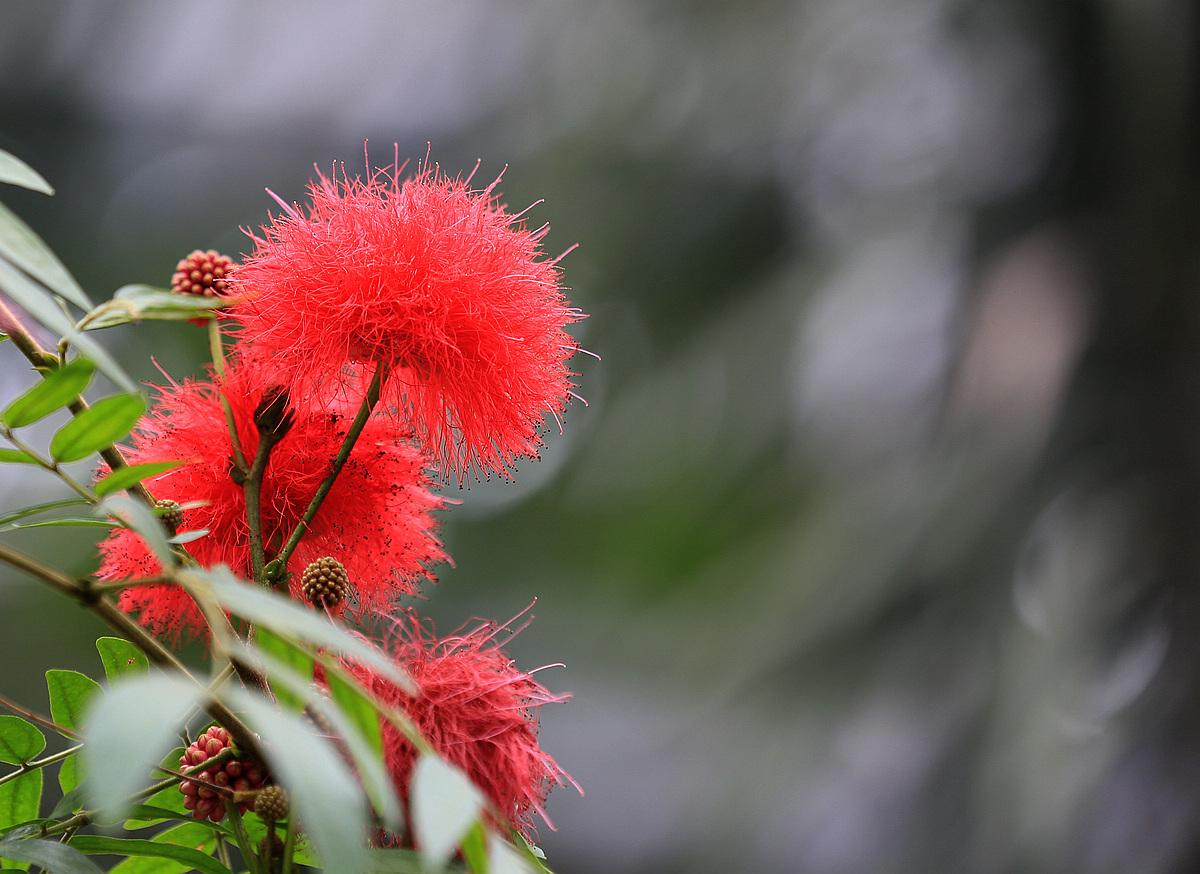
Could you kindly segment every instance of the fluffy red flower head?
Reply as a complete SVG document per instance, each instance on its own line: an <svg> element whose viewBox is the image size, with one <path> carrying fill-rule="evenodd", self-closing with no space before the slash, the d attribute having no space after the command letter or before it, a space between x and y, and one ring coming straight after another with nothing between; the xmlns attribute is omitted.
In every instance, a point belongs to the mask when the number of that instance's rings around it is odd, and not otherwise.
<svg viewBox="0 0 1200 874"><path fill-rule="evenodd" d="M404 711L441 755L465 771L510 823L528 836L534 812L553 828L542 807L553 785L576 784L539 745L536 711L543 704L562 701L568 696L552 694L504 654L497 639L504 629L491 623L439 640L429 637L412 611L392 645L393 658L413 678L421 693L413 697L362 667L349 668L359 681L379 699ZM385 760L395 786L406 806L417 751L392 725L384 724Z"/></svg>
<svg viewBox="0 0 1200 874"><path fill-rule="evenodd" d="M430 564L447 558L434 532L436 523L431 513L445 503L432 493L425 458L391 416L377 416L368 423L329 494L288 563L293 597L300 597L301 570L320 556L333 555L345 565L361 610L388 609L401 595L414 593ZM233 450L220 401L222 392L230 404L244 454L252 459L260 440L253 413L278 383L269 367L259 361L236 362L217 383L190 381L164 389L157 407L137 429L129 456L132 462L180 460L183 464L146 482L157 498L204 505L184 510L182 530L208 529L209 533L186 546L201 564L209 567L223 562L244 576L250 573L250 548L243 488L231 477ZM261 486L261 524L266 549L278 548L297 524L336 454L352 418L339 404L323 404L292 394L293 424L272 450ZM184 592L174 586L133 587L122 592L120 606L157 632L202 629L201 614ZM159 565L138 536L118 528L101 545L100 577L108 580L156 574Z"/></svg>
<svg viewBox="0 0 1200 874"><path fill-rule="evenodd" d="M481 190L471 188L470 179L452 178L427 165L406 180L396 165L364 179L319 175L310 185L308 208L286 206L255 239L255 250L238 270L233 283L251 299L237 311L243 337L274 358L295 383L330 378L346 361L383 362L389 373L383 398L406 415L421 440L461 482L470 471L508 475L509 466L520 456L537 457L545 414L559 418L573 394L572 374L566 363L579 346L563 328L583 316L564 299L556 260L545 260L540 244L549 226L531 230L493 197L495 183Z"/></svg>

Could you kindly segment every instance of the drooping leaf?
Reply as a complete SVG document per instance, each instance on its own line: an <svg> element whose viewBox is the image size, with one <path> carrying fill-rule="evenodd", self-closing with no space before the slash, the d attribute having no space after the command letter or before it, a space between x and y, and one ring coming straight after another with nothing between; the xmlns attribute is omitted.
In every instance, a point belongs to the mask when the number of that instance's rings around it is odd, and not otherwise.
<svg viewBox="0 0 1200 874"><path fill-rule="evenodd" d="M29 761L42 752L46 746L45 736L36 726L22 718L10 715L0 715L0 762L19 765Z"/></svg>
<svg viewBox="0 0 1200 874"><path fill-rule="evenodd" d="M25 518L45 512L72 506L86 505L85 501L80 498L67 498L34 505L13 511L0 517L0 526L7 525Z"/></svg>
<svg viewBox="0 0 1200 874"><path fill-rule="evenodd" d="M211 533L209 529L197 529L188 531L181 532L169 538L168 540L169 544L182 545L193 542Z"/></svg>
<svg viewBox="0 0 1200 874"><path fill-rule="evenodd" d="M452 765L437 755L426 753L418 758L413 775L410 793L414 828L418 849L429 866L443 865L479 816L482 808L482 795L462 770Z"/></svg>
<svg viewBox="0 0 1200 874"><path fill-rule="evenodd" d="M102 869L84 855L77 848L53 840L33 839L0 842L0 856L39 865L48 872L55 874L103 874Z"/></svg>
<svg viewBox="0 0 1200 874"><path fill-rule="evenodd" d="M30 455L22 450L7 448L0 448L0 463L37 464L37 461Z"/></svg>
<svg viewBox="0 0 1200 874"><path fill-rule="evenodd" d="M54 459L61 462L77 461L108 447L127 435L145 411L145 400L137 394L118 394L102 399L64 425L53 437L50 444L50 452Z"/></svg>
<svg viewBox="0 0 1200 874"><path fill-rule="evenodd" d="M102 661L107 679L111 682L125 676L141 674L149 670L149 663L145 654L133 644L123 638L107 636L97 639L96 647Z"/></svg>
<svg viewBox="0 0 1200 874"><path fill-rule="evenodd" d="M0 290L11 298L43 326L66 339L88 358L122 390L132 392L137 390L134 382L104 348L91 337L77 330L73 322L63 313L47 291L0 257ZM0 217L0 237L3 237L3 221Z"/></svg>
<svg viewBox="0 0 1200 874"><path fill-rule="evenodd" d="M525 855L497 835L491 835L488 850L490 874L537 874L538 870Z"/></svg>
<svg viewBox="0 0 1200 874"><path fill-rule="evenodd" d="M86 330L106 328L146 320L165 320L170 321L211 318L219 308L228 304L227 299L174 293L168 290L144 285L126 285L119 289L111 300L103 302L88 313L80 323Z"/></svg>
<svg viewBox="0 0 1200 874"><path fill-rule="evenodd" d="M109 472L106 476L94 485L94 490L97 496L103 497L111 493L127 489L144 480L177 467L181 462L150 462L128 465Z"/></svg>
<svg viewBox="0 0 1200 874"><path fill-rule="evenodd" d="M341 711L337 705L323 696L311 682L311 671L307 674L297 673L288 665L279 661L258 647L252 645L239 648L240 658L268 677L273 688L279 688L314 712L338 734L350 755L367 796L383 822L388 828L399 828L402 824L400 805L392 782L384 764L381 749L372 746L364 737L359 727ZM326 660L326 674L341 670ZM343 682L353 686L353 680L345 678Z"/></svg>
<svg viewBox="0 0 1200 874"><path fill-rule="evenodd" d="M0 182L11 184L51 196L54 194L54 190L40 174L19 158L4 150L0 150Z"/></svg>
<svg viewBox="0 0 1200 874"><path fill-rule="evenodd" d="M328 668L325 672L326 681L333 699L340 710L356 727L364 739L378 755L382 756L383 752L382 734L379 714L361 687L351 681L341 671Z"/></svg>
<svg viewBox="0 0 1200 874"><path fill-rule="evenodd" d="M68 517L48 520L42 520L25 523L13 523L0 530L20 530L51 527L100 527L109 528L116 527L115 523L109 521L92 518L85 518Z"/></svg>
<svg viewBox="0 0 1200 874"><path fill-rule="evenodd" d="M245 713L253 728L273 741L265 750L272 773L277 774L288 788L291 803L322 858L337 861L337 870L346 874L361 874L368 871L368 857L364 835L370 820L357 781L334 745L297 716L269 703L259 696L238 688L230 688L222 691L236 709Z"/></svg>
<svg viewBox="0 0 1200 874"><path fill-rule="evenodd" d="M489 874L489 862L488 858L487 833L482 823L477 821L468 832L461 844L461 849L463 857L471 874Z"/></svg>
<svg viewBox="0 0 1200 874"><path fill-rule="evenodd" d="M208 854L188 847L148 840L90 835L77 835L70 840L69 845L74 848L85 853L92 854L131 856L140 856L171 860L186 864L204 874L230 874L230 870Z"/></svg>
<svg viewBox="0 0 1200 874"><path fill-rule="evenodd" d="M258 648L294 671L298 679L304 682L312 681L315 661L312 656L299 647L268 629L260 627L255 630L254 641ZM269 675L269 681L272 691L281 705L295 711L302 710L305 703L304 698L291 692L288 684L280 682Z"/></svg>
<svg viewBox="0 0 1200 874"><path fill-rule="evenodd" d="M125 495L111 495L103 500L97 507L98 514L119 518L142 538L164 567L172 567L175 563L175 558L167 539L166 533L161 522L146 505Z"/></svg>
<svg viewBox="0 0 1200 874"><path fill-rule="evenodd" d="M71 275L40 237L9 209L0 202L0 255L67 300L84 310L92 309L92 303Z"/></svg>
<svg viewBox="0 0 1200 874"><path fill-rule="evenodd" d="M187 714L200 700L199 690L192 684L176 676L150 673L139 677L129 678L104 690L91 706L84 730L84 760L89 778L84 787L93 804L111 818L118 818L129 805L128 796L138 788L166 751L171 748L178 728Z"/></svg>
<svg viewBox="0 0 1200 874"><path fill-rule="evenodd" d="M333 623L323 615L301 606L290 598L241 582L224 565L208 570L189 568L179 576L188 586L210 591L225 608L252 623L324 648L332 654L342 655L367 667L411 693L416 690L411 678L381 652Z"/></svg>
<svg viewBox="0 0 1200 874"><path fill-rule="evenodd" d="M28 772L13 780L0 784L0 832L37 818L39 813L43 784L43 770L37 769Z"/></svg>
<svg viewBox="0 0 1200 874"><path fill-rule="evenodd" d="M76 358L65 366L49 372L40 382L11 402L0 415L0 421L11 428L22 427L33 423L65 407L85 390L92 378L95 368L91 361L84 358Z"/></svg>

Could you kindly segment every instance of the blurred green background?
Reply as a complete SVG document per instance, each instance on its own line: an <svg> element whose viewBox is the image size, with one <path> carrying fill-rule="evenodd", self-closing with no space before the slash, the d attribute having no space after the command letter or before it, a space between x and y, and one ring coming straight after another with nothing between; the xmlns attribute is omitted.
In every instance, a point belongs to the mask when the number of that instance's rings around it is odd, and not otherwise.
<svg viewBox="0 0 1200 874"><path fill-rule="evenodd" d="M0 145L31 162L59 189L54 199L6 189L4 199L44 235L96 300L128 281L167 285L176 260L196 246L239 252L272 205L262 188L300 199L313 162L360 168L365 137L377 162L426 151L452 172L483 158L482 180L510 164L502 189L516 210L542 196L553 254L581 241L564 265L573 301L591 314L577 334L604 362L579 358L583 396L540 464L524 466L515 484L472 484L445 522L455 568L444 568L423 609L446 631L474 615L506 619L537 596L537 622L511 644L523 667L566 662L540 678L575 699L543 712L543 743L588 791L554 793L541 841L560 872L1182 872L1200 870L1200 588L1200 308L1197 296L1197 15L1192 3L962 0L759 0L690 2L79 2L10 0L0 6ZM99 668L91 643L102 628L83 612L9 572L0 574L0 691L43 709L42 667ZM176 378L200 370L203 334L184 325L116 329L102 336L135 376L160 380L149 356ZM27 532L12 540L85 573L94 567L93 539ZM0 468L0 507L27 503L55 488L32 472ZM23 360L0 346L0 396L10 397L31 381Z"/></svg>

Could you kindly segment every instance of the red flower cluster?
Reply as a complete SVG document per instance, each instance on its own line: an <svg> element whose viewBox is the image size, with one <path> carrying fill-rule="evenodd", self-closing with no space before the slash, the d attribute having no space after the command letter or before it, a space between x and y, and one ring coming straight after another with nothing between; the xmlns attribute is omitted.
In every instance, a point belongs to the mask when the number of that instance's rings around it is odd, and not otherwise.
<svg viewBox="0 0 1200 874"><path fill-rule="evenodd" d="M511 824L529 836L535 813L553 828L542 806L553 785L576 785L567 773L539 746L536 709L544 704L564 701L569 696L552 694L529 673L520 670L502 650L498 638L508 628L490 623L438 640L428 635L412 612L392 640L392 657L416 682L420 694L411 696L364 668L353 666L349 669L371 694L404 712L441 755L466 773ZM384 726L385 760L396 788L405 805L417 754L411 743L389 723Z"/></svg>
<svg viewBox="0 0 1200 874"><path fill-rule="evenodd" d="M445 504L433 491L424 456L411 440L411 433L389 416L379 413L369 421L347 462L289 562L293 596L300 597L300 570L320 556L337 555L346 566L362 611L388 609L403 595L415 593L421 580L430 576L429 565L447 559L435 532L433 512ZM190 553L205 567L224 563L241 575L250 576L250 542L243 488L231 476L234 450L221 405L221 395L229 402L245 457L252 458L260 440L253 414L267 392L279 385L271 367L260 360L242 360L215 382L190 381L164 389L153 414L139 426L129 458L134 462L182 460L183 464L146 482L155 496L197 506L184 510L181 530L208 529L208 534L188 544ZM313 405L296 404L294 423L272 450L260 489L263 542L277 549L298 523L339 449L352 417L337 404ZM202 629L204 620L188 595L176 586L148 586L125 589L119 603L124 610L139 612L143 623L157 632ZM160 568L142 540L129 530L117 529L102 544L101 579L154 576Z"/></svg>
<svg viewBox="0 0 1200 874"><path fill-rule="evenodd" d="M580 347L564 328L583 317L563 296L558 266L540 248L548 227L531 230L495 198L495 185L473 189L470 178L450 178L427 164L407 179L398 163L365 179L317 175L306 208L287 206L254 238L255 252L235 269L203 252L182 263L175 290L193 292L202 281L239 294L232 313L237 350L223 376L163 386L155 410L135 429L129 461L179 463L145 482L156 500L176 502L168 527L206 532L185 547L204 566L226 565L245 578L253 574L244 467L263 445L267 462L258 492L261 538L267 560L281 554L294 531L300 539L287 561L292 596L301 598L306 569L309 594L318 606L339 608L347 588L355 617L394 610L402 596L415 594L433 564L448 559L435 533L435 513L448 503L436 495L428 467L435 462L461 483L471 473L510 475L517 458L537 455L547 414L559 422L575 390L568 360ZM361 667L349 668L371 693L405 711L443 757L462 768L491 801L496 818L529 834L552 786L574 782L538 744L538 707L560 700L501 652L499 638L508 626L483 625L437 641L410 611L391 642L392 655L420 686L415 698ZM182 588L172 585L134 585L122 590L119 605L156 633L204 632L204 617ZM120 580L158 575L158 562L134 532L116 528L101 545L101 579ZM398 731L385 724L386 763L406 806L416 751ZM194 780L184 790L196 816L219 819L225 808ZM359 410L366 422L330 488L333 460L342 457ZM329 491L307 528L299 527L319 491ZM233 762L211 780L240 779L241 764ZM373 413L363 404L372 383L383 386ZM204 736L204 750L229 738Z"/></svg>
<svg viewBox="0 0 1200 874"><path fill-rule="evenodd" d="M563 327L583 317L562 295L556 261L543 259L540 244L549 227L527 230L520 216L508 213L493 195L496 182L481 190L471 188L470 179L450 178L426 164L423 170L404 180L397 165L364 179L319 175L309 188L308 211L288 206L255 238L255 251L238 270L232 282L249 300L236 311L243 337L280 366L294 385L334 380L347 362L380 362L388 374L384 398L402 412L424 445L461 481L471 472L509 474L509 467L521 456L537 457L544 416L560 417L573 393L572 373L565 364L579 346Z"/></svg>

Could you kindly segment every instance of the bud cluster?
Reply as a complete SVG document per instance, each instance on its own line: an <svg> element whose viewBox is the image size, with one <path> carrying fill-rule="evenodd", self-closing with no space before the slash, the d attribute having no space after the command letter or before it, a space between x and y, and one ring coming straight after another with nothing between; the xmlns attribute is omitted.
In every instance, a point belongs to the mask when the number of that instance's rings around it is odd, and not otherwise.
<svg viewBox="0 0 1200 874"><path fill-rule="evenodd" d="M229 288L227 278L233 270L233 262L229 257L212 250L205 251L196 250L178 262L171 283L172 291L176 293L197 295L207 297L217 297L227 295Z"/></svg>
<svg viewBox="0 0 1200 874"><path fill-rule="evenodd" d="M192 775L195 779L183 780L179 786L184 798L184 805L197 820L209 819L214 822L222 821L226 813L226 805L233 792L245 793L260 789L266 782L266 772L262 764L246 756L239 756L212 766ZM219 755L233 745L227 729L213 725L200 735L187 749L179 761L180 768L186 771ZM245 812L251 808L253 799L237 801L240 812ZM215 786L222 790L228 790L228 794L220 792Z"/></svg>
<svg viewBox="0 0 1200 874"><path fill-rule="evenodd" d="M337 558L326 556L313 561L304 570L301 579L301 589L306 600L316 608L336 609L342 605L346 599L349 588L349 577L345 567Z"/></svg>
<svg viewBox="0 0 1200 874"><path fill-rule="evenodd" d="M159 511L158 515L164 527L170 536L176 535L183 522L182 506L176 501L168 499L160 499L155 502L155 508Z"/></svg>

